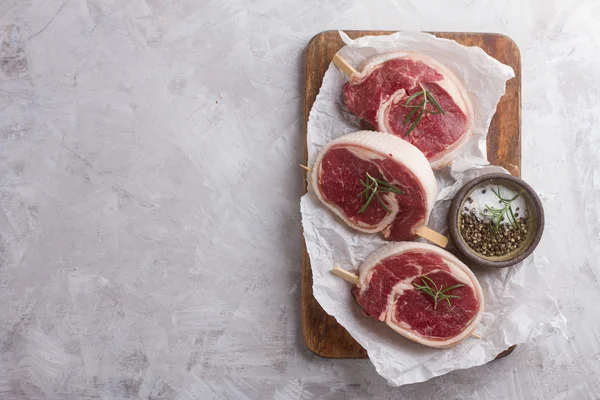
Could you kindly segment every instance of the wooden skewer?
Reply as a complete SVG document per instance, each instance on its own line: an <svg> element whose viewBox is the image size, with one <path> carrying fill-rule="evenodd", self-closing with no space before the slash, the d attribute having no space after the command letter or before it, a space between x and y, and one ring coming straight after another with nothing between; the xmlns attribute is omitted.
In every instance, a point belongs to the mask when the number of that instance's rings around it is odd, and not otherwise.
<svg viewBox="0 0 600 400"><path fill-rule="evenodd" d="M422 226L416 229L416 235L421 237L443 248L447 246L448 242L448 238L446 236L442 235L435 231L425 226ZM313 169L301 164L299 166L309 172L312 172Z"/></svg>
<svg viewBox="0 0 600 400"><path fill-rule="evenodd" d="M331 273L338 277L339 277L346 281L355 285L359 284L359 276L349 271L343 269L337 266L335 266L331 271ZM475 333L471 333L472 338L481 339L481 338L482 337Z"/></svg>
<svg viewBox="0 0 600 400"><path fill-rule="evenodd" d="M419 236L422 237L443 248L447 246L448 242L448 238L446 236L442 235L435 231L425 226L418 227L415 233Z"/></svg>
<svg viewBox="0 0 600 400"><path fill-rule="evenodd" d="M355 69L336 53L333 58L333 63L345 74L349 77L350 77L358 72Z"/></svg>
<svg viewBox="0 0 600 400"><path fill-rule="evenodd" d="M343 269L337 266L335 266L331 271L332 274L343 279L348 282L353 284L356 285L359 283L359 276L349 271Z"/></svg>
<svg viewBox="0 0 600 400"><path fill-rule="evenodd" d="M442 235L435 231L425 226L422 226L416 229L416 235L422 237L431 242L443 248L447 246L448 242L448 238L446 236ZM312 172L312 168L306 166L300 163L299 166L309 172Z"/></svg>

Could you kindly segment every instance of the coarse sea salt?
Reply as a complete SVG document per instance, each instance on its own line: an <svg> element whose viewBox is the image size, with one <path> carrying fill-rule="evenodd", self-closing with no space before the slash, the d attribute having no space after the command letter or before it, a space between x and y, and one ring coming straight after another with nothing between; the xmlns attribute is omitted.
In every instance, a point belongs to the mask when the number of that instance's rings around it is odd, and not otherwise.
<svg viewBox="0 0 600 400"><path fill-rule="evenodd" d="M495 193L499 193L503 199L511 199L516 196L519 192L502 185L490 184L482 187L479 187L472 191L463 204L462 214L473 214L479 219L485 222L489 222L492 218L489 212L484 212L486 205L492 208L498 209L504 208L505 204L501 202ZM523 194L511 202L510 206L517 219L523 217L527 217L527 204ZM510 223L506 217L500 223L505 224ZM473 202L468 202L470 198Z"/></svg>

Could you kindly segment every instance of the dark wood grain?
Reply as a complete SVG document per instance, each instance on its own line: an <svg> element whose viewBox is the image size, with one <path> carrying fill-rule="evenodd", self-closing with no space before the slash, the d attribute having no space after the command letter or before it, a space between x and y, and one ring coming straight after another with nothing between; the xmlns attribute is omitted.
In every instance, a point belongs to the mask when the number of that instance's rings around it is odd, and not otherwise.
<svg viewBox="0 0 600 400"><path fill-rule="evenodd" d="M520 176L521 166L521 63L519 49L511 39L503 35L488 33L443 33L435 32L435 36L454 40L466 46L478 46L491 56L503 63L512 67L516 77L507 82L506 93L500 101L490 126L487 145L488 160L493 164L502 166L509 170L513 175ZM309 258L303 242L302 271L302 323L303 335L309 349L316 354L328 358L367 358L367 353L332 316L328 315L317 302L312 293L312 275ZM326 31L315 36L308 45L306 57L306 78L304 111L306 124L311 109L320 88L324 74L335 53L344 45L336 31ZM368 35L381 35L394 33L386 31L345 31L352 38ZM499 359L511 353L515 345L498 355ZM307 159L307 149L305 145L305 163ZM303 185L306 191L306 178Z"/></svg>

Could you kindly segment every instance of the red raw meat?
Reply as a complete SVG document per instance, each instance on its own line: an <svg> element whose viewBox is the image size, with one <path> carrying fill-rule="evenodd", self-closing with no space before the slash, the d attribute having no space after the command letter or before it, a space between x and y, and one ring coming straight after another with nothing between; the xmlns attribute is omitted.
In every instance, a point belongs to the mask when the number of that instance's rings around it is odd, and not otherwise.
<svg viewBox="0 0 600 400"><path fill-rule="evenodd" d="M352 293L365 314L385 323L397 332L411 340L431 347L444 348L453 346L470 335L474 331L482 316L484 304L482 290L476 278L467 266L450 253L435 246L416 242L404 242L387 245L370 255L360 267L360 284L352 289ZM415 284L422 285L426 282L433 287L424 276L432 280L439 289L458 284L465 285L451 290L445 293L461 298L450 298L450 306L446 300L438 300L437 305L431 296L415 288Z"/></svg>
<svg viewBox="0 0 600 400"><path fill-rule="evenodd" d="M429 57L418 53L399 52L379 55L369 59L361 66L359 73L353 75L344 87L344 101L350 111L368 123L378 131L394 134L414 145L425 154L434 170L439 169L450 163L459 154L461 145L465 143L472 134L474 117L471 102L464 88L455 76L446 67ZM424 88L430 92L445 112L437 114L425 113L411 133L405 135L416 117L415 113L405 125L404 120L413 109L405 105L410 96L422 90ZM410 105L417 105L422 97L411 100ZM436 110L433 104L427 104L427 110Z"/></svg>
<svg viewBox="0 0 600 400"><path fill-rule="evenodd" d="M318 155L311 174L312 186L320 200L337 215L353 228L368 233L382 232L389 241L414 240L416 228L426 224L437 193L435 177L426 159L418 149L392 135L378 132L360 131L340 137L326 145ZM365 211L359 212L367 200L360 194L364 189L363 183L367 173L374 178L386 181L404 192L403 194L381 193L381 197L388 210L378 201L374 199Z"/></svg>

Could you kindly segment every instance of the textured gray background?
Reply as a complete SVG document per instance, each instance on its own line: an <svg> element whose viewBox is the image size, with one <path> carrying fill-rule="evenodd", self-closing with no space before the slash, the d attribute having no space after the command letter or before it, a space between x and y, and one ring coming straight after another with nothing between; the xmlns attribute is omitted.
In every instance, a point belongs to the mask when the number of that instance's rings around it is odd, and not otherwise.
<svg viewBox="0 0 600 400"><path fill-rule="evenodd" d="M599 159L600 139L600 1L443 1L289 1L54 0L38 1L0 0L0 398L5 399L344 399L348 398L401 399L589 399L600 398L600 268ZM470 370L454 372L422 384L389 389L367 360L322 360L305 349L299 330L300 243L299 202L301 184L303 55L308 40L319 31L337 28L493 31L509 34L521 48L523 59L523 176L539 190L546 205L548 226L536 256L545 264L549 282L569 323L568 338L552 333L521 346L508 358Z"/></svg>

